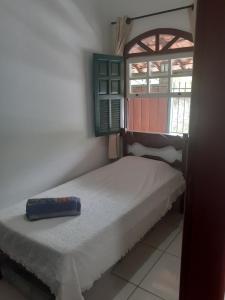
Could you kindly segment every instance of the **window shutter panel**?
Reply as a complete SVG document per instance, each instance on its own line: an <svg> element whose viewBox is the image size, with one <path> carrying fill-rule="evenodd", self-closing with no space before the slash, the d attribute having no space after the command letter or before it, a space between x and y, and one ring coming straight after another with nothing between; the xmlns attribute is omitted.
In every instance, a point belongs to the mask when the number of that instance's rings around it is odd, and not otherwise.
<svg viewBox="0 0 225 300"><path fill-rule="evenodd" d="M94 62L93 74L94 78L94 96L95 118L95 135L97 136L108 135L120 132L121 125L121 115L123 110L123 106L124 76L124 71L123 73L124 66L123 61L123 57L117 56L106 55L98 54L94 54L93 58Z"/></svg>

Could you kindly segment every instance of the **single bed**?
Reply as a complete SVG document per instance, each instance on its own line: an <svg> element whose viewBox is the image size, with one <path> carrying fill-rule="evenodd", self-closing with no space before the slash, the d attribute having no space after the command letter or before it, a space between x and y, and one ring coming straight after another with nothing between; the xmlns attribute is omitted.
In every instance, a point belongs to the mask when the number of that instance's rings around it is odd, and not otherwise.
<svg viewBox="0 0 225 300"><path fill-rule="evenodd" d="M148 230L162 218L171 207L174 201L184 192L185 182L182 173L165 162L157 159L169 161L177 167L182 165L181 154L185 144L181 137L172 137L160 136L161 141L158 145L158 137L152 135L127 133L123 135L125 157L113 163L36 196L39 197L55 197L75 195L81 198L82 208L82 216L51 219L33 222L28 222L24 216L26 200L0 212L0 249L12 260L21 265L46 285L57 300L83 300L82 292L90 288L96 280L130 250L145 234Z"/></svg>

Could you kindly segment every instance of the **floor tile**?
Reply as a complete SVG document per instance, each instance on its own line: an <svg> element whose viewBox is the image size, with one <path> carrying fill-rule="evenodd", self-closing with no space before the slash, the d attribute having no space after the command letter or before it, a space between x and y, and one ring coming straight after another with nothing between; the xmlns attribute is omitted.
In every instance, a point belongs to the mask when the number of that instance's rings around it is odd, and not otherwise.
<svg viewBox="0 0 225 300"><path fill-rule="evenodd" d="M167 249L166 252L169 253L173 255L175 255L181 258L182 246L182 236L183 236L181 232L174 240Z"/></svg>
<svg viewBox="0 0 225 300"><path fill-rule="evenodd" d="M132 294L132 296L128 299L131 300L160 300L162 299L158 297L139 288Z"/></svg>
<svg viewBox="0 0 225 300"><path fill-rule="evenodd" d="M183 228L184 220L182 219L179 225L180 230L183 232Z"/></svg>
<svg viewBox="0 0 225 300"><path fill-rule="evenodd" d="M118 277L107 272L99 280L95 282L94 286L88 291L84 293L84 296L85 300L101 300L105 299L110 300L126 300L129 296L135 289L136 287L130 283Z"/></svg>
<svg viewBox="0 0 225 300"><path fill-rule="evenodd" d="M11 285L4 280L0 280L0 291L1 299L8 300L26 300L26 298L21 295L19 291Z"/></svg>
<svg viewBox="0 0 225 300"><path fill-rule="evenodd" d="M165 253L154 267L149 273L144 280L141 285L141 287L164 299L169 300L178 300L179 296L179 290L180 268L180 259L174 256Z"/></svg>
<svg viewBox="0 0 225 300"><path fill-rule="evenodd" d="M149 231L144 238L143 237L142 243L149 245L164 251L170 244L176 236L180 231L178 227L169 225L163 221L164 222L160 222L153 227L152 230Z"/></svg>
<svg viewBox="0 0 225 300"><path fill-rule="evenodd" d="M162 251L160 251L156 249L146 245L139 243L126 255L124 259L115 266L112 271L113 274L116 274L125 279L135 284L139 284L152 267L157 261L162 254Z"/></svg>

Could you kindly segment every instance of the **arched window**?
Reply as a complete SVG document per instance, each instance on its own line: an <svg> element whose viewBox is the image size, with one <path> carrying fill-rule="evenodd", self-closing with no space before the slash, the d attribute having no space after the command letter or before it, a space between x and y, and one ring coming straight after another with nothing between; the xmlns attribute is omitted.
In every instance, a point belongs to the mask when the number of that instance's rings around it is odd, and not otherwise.
<svg viewBox="0 0 225 300"><path fill-rule="evenodd" d="M162 29L157 29L146 32L138 36L131 41L126 45L124 53L126 57L141 56L149 54L151 55L155 54L159 54L183 52L188 52L193 51L194 44L193 41L192 34L181 30L164 28Z"/></svg>
<svg viewBox="0 0 225 300"><path fill-rule="evenodd" d="M127 109L128 114L127 119L127 126L129 130L136 131L153 132L177 134L187 133L189 128L189 120L193 62L193 50L194 44L190 33L175 29L157 29L142 34L135 38L126 45L124 54L126 58L126 87Z"/></svg>

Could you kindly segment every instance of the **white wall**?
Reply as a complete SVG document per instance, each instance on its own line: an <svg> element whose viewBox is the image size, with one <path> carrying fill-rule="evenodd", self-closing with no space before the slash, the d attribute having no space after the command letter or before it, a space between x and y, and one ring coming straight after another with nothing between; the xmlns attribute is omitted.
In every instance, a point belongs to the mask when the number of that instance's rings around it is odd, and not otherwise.
<svg viewBox="0 0 225 300"><path fill-rule="evenodd" d="M110 25L111 21L115 21L117 17L125 15L125 16L132 17L148 14L164 10L175 8L192 4L194 1L190 0L129 0L99 0L101 4L102 13L104 17L106 24L108 24L108 31L111 32L112 25ZM184 10L175 12L138 20L134 20L130 37L130 40L140 34L155 28L173 28L180 29L186 31L191 31L189 12L188 10ZM108 41L110 41L110 37Z"/></svg>
<svg viewBox="0 0 225 300"><path fill-rule="evenodd" d="M95 0L90 1L86 0L0 0L0 7L0 208L54 186L89 170L98 167L106 162L106 147L104 138L94 138L92 123L91 64L91 53L96 52L104 52L104 42L102 36L102 27Z"/></svg>

